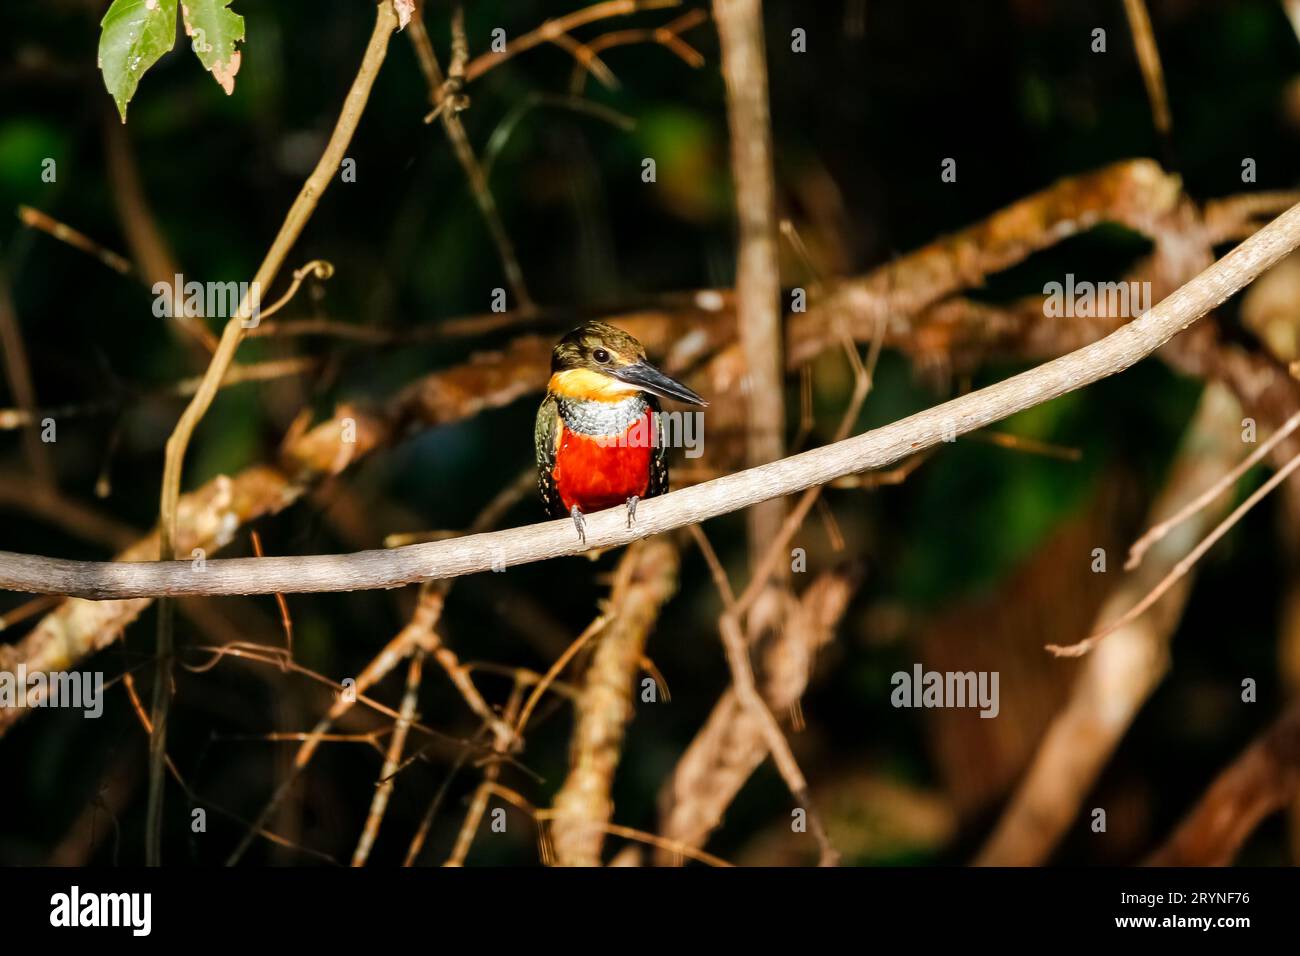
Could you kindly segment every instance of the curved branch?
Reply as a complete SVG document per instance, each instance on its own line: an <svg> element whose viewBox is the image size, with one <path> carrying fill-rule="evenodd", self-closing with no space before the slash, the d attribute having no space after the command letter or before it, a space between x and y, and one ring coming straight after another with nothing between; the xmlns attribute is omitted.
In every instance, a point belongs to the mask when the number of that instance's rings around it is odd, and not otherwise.
<svg viewBox="0 0 1300 956"><path fill-rule="evenodd" d="M588 517L586 545L580 542L566 519L392 550L321 556L212 560L196 568L188 562L123 563L70 561L0 552L0 587L22 591L65 594L98 600L186 594L207 595L330 592L392 587L429 579L447 578L615 546L705 520L855 473L882 467L943 441L945 436L968 433L1119 372L1147 356L1300 245L1300 208L1297 204L1147 312L1105 338L1038 367L878 429L842 441L641 503L634 527L627 527L623 508L611 509Z"/></svg>

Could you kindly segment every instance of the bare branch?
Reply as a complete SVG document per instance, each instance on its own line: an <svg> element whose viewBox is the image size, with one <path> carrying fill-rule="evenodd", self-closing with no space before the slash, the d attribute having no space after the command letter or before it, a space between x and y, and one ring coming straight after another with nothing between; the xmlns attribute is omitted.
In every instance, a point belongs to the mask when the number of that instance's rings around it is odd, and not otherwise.
<svg viewBox="0 0 1300 956"><path fill-rule="evenodd" d="M609 620L602 629L577 706L577 720L573 735L569 773L555 799L551 835L558 865L599 866L605 825L609 823L613 810L611 795L614 774L621 756L624 730L633 713L635 680L649 635L661 608L677 587L678 555L675 547L666 536L629 548L615 573L616 583L610 598Z"/></svg>
<svg viewBox="0 0 1300 956"><path fill-rule="evenodd" d="M424 653L418 648L413 654L409 665L407 683L400 707L399 716L394 728L364 828L352 858L352 866L363 866L367 860L377 837L395 782L410 725L414 717L422 677Z"/></svg>
<svg viewBox="0 0 1300 956"><path fill-rule="evenodd" d="M702 846L746 781L770 752L759 715L742 703L733 687L723 693L664 786L659 797L662 835L694 847ZM773 713L781 713L797 705L810 677L810 661L819 648L830 642L856 586L852 575L836 571L820 575L799 597L780 635L761 650L763 698ZM672 855L660 855L661 862L668 862Z"/></svg>
<svg viewBox="0 0 1300 956"><path fill-rule="evenodd" d="M524 52L546 42L557 42L571 30L602 19L633 14L639 11L668 8L680 5L681 0L602 0L587 7L554 19L547 20L542 25L510 42L502 52L489 52L476 57L469 62L465 70L465 81L471 82L492 68L520 53Z"/></svg>
<svg viewBox="0 0 1300 956"><path fill-rule="evenodd" d="M751 467L776 460L784 454L784 402L778 237L762 9L759 0L715 0L714 12L722 47L722 68L726 86L736 211L739 225L736 282L737 323L746 367L745 389L748 407L746 460ZM752 563L756 563L781 525L785 512L784 503L776 497L751 510L748 519Z"/></svg>
<svg viewBox="0 0 1300 956"><path fill-rule="evenodd" d="M509 530L389 550L290 558L209 560L200 573L189 562L123 563L80 562L0 552L0 587L39 593L60 593L101 600L180 594L250 594L358 590L475 573L503 564L510 566L621 545L863 471L880 468L938 444L945 434L965 434L1123 371L1171 339L1300 245L1300 205L1280 216L1143 315L1097 342L1030 370L864 434L644 502L631 529L621 507L588 516L586 545L577 539L570 521L558 520Z"/></svg>

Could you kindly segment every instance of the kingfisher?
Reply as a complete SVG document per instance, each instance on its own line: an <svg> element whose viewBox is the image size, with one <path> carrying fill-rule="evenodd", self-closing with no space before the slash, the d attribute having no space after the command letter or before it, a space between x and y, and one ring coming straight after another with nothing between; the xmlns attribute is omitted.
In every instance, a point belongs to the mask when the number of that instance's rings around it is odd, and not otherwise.
<svg viewBox="0 0 1300 956"><path fill-rule="evenodd" d="M662 373L647 361L645 350L635 337L609 324L591 321L567 333L553 348L548 392L538 411L534 432L540 494L551 517L572 517L581 542L586 542L584 514L625 504L629 528L634 521L638 501L668 492L667 449L660 417L660 396L703 407L709 404L693 390Z"/></svg>

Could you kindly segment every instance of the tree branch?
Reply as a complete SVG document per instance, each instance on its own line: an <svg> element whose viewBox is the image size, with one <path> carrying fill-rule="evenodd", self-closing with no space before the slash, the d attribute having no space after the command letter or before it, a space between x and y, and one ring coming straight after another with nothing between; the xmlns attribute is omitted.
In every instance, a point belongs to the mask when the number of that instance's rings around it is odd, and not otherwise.
<svg viewBox="0 0 1300 956"><path fill-rule="evenodd" d="M610 599L611 616L599 638L578 701L567 776L555 798L550 832L557 863L563 866L600 866L604 834L613 813L612 789L615 772L621 759L626 726L634 714L636 678L646 643L662 607L676 589L679 564L678 552L669 539L662 538L628 550L620 561Z"/></svg>
<svg viewBox="0 0 1300 956"><path fill-rule="evenodd" d="M752 466L774 461L784 455L784 403L778 233L761 0L714 0L714 15L721 43L731 145L731 163L738 228L736 303L738 334L745 360L745 386L748 410L746 463ZM756 565L786 515L783 501L776 497L751 510L748 516L751 562Z"/></svg>
<svg viewBox="0 0 1300 956"><path fill-rule="evenodd" d="M100 600L183 594L253 594L345 591L385 587L486 571L495 564L510 566L611 547L698 522L855 473L880 468L940 443L946 434L968 433L1117 373L1145 358L1300 245L1300 205L1292 207L1146 313L1103 339L1026 372L861 435L644 502L629 529L623 508L612 509L588 516L586 545L579 541L569 521L563 519L509 530L383 551L301 557L213 560L197 570L188 562L123 563L71 561L0 552L0 588L41 593L60 593Z"/></svg>

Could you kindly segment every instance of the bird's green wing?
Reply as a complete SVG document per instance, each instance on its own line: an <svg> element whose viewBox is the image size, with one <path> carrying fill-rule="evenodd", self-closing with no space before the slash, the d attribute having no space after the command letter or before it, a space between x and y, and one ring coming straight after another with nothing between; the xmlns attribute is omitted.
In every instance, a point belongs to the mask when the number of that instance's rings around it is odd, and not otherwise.
<svg viewBox="0 0 1300 956"><path fill-rule="evenodd" d="M535 424L535 447L538 475L538 485L541 498L548 513L553 517L562 517L568 514L557 490L553 474L557 452L564 426L554 396L548 395L539 408Z"/></svg>

